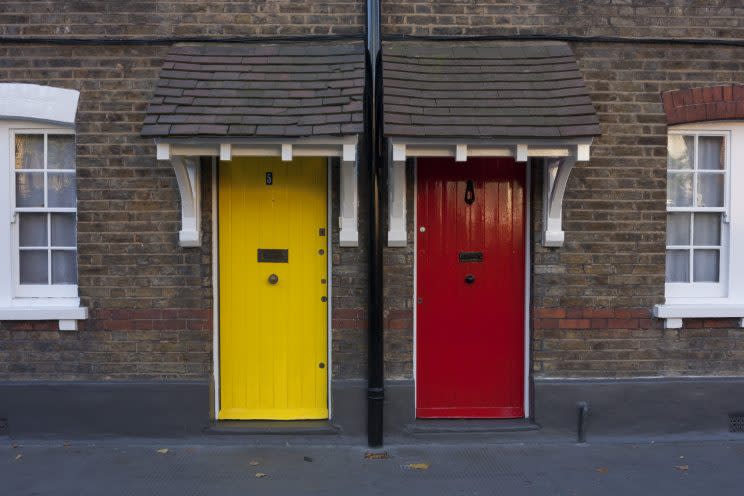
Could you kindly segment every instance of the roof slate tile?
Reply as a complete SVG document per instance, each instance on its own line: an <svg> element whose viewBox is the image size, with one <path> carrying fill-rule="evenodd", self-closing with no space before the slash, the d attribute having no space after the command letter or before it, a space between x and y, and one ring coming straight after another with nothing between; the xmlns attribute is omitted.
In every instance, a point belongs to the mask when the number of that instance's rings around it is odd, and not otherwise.
<svg viewBox="0 0 744 496"><path fill-rule="evenodd" d="M362 101L364 82L364 44L359 41L343 42L293 43L177 44L172 47L163 64L160 76L147 112L141 134L152 138L216 136L244 137L259 136L296 137L324 135L357 134L362 132Z"/></svg>
<svg viewBox="0 0 744 496"><path fill-rule="evenodd" d="M531 138L596 136L600 134L598 119L586 86L569 46L561 42L449 41L392 41L383 43L385 118L386 136L494 138L502 137Z"/></svg>

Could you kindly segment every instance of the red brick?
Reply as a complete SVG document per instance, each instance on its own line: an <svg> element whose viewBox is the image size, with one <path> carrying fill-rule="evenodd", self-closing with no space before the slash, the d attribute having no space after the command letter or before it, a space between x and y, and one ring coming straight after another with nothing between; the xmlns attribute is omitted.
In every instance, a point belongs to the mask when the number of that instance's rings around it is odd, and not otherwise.
<svg viewBox="0 0 744 496"><path fill-rule="evenodd" d="M566 317L566 310L562 308L536 308L534 312L535 317L542 318L562 318Z"/></svg>

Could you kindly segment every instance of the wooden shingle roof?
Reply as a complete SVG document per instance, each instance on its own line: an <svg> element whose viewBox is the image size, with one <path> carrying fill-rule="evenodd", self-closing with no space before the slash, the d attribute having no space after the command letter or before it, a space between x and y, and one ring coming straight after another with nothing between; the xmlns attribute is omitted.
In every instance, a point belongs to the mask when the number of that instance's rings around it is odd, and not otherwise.
<svg viewBox="0 0 744 496"><path fill-rule="evenodd" d="M597 116L588 91L570 47L562 42L442 41L391 41L383 43L385 134L391 137L459 137L471 139L514 138L568 138L598 136L600 132Z"/></svg>
<svg viewBox="0 0 744 496"><path fill-rule="evenodd" d="M174 45L166 57L153 97L150 101L141 134L147 137L278 137L336 136L361 133L363 129L364 45L358 41L341 42L287 43L182 44Z"/></svg>

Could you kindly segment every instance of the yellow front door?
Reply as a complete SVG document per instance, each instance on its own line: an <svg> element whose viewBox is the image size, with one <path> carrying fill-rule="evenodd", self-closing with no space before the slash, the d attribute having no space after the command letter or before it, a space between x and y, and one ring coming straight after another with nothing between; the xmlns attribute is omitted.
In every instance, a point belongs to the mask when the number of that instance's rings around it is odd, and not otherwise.
<svg viewBox="0 0 744 496"><path fill-rule="evenodd" d="M327 167L325 158L296 158L290 162L283 162L278 158L236 158L229 162L220 162L219 169L220 400L219 419L328 419L327 392L327 306L328 286L327 263Z"/></svg>

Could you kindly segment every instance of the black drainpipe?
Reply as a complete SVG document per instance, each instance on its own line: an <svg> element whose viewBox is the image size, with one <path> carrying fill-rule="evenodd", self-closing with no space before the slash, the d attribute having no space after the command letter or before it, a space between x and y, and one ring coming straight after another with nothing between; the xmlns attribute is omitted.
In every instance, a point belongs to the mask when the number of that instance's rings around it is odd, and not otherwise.
<svg viewBox="0 0 744 496"><path fill-rule="evenodd" d="M367 429L369 446L374 447L382 446L383 440L384 368L383 351L383 253L381 215L380 211L384 186L384 176L382 118L382 76L380 22L380 0L367 0L366 30L367 38L367 68L365 94L365 152L369 169L369 219L368 252L369 259L368 290L368 416Z"/></svg>

